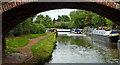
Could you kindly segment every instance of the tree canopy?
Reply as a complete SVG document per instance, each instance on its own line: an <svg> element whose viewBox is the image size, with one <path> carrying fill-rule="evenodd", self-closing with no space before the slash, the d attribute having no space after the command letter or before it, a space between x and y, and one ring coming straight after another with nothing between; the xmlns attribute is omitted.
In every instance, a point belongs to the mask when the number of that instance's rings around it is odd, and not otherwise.
<svg viewBox="0 0 120 65"><path fill-rule="evenodd" d="M19 24L8 33L7 36L17 36L25 34L39 34L44 33L46 29L44 25L40 23L39 24L35 22L33 22L33 17L31 17L27 19L26 20Z"/></svg>
<svg viewBox="0 0 120 65"><path fill-rule="evenodd" d="M104 26L108 27L119 28L119 26L110 20L104 17L89 11L81 10L76 10L78 11L74 11L70 12L71 22L73 25L72 27L74 28L78 28L89 27L87 26L92 27Z"/></svg>
<svg viewBox="0 0 120 65"><path fill-rule="evenodd" d="M44 16L41 14L39 15L38 15L35 21L35 23L39 23L45 25L45 26L49 26L53 24L52 20L48 15Z"/></svg>
<svg viewBox="0 0 120 65"><path fill-rule="evenodd" d="M55 21L59 21L68 22L70 21L70 18L66 15L61 15L63 16L58 15L58 19Z"/></svg>

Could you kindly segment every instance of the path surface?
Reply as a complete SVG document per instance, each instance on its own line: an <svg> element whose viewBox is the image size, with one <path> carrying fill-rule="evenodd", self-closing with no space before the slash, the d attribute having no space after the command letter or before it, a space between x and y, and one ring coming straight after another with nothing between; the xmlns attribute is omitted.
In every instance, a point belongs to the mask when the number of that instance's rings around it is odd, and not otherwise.
<svg viewBox="0 0 120 65"><path fill-rule="evenodd" d="M21 62L29 60L32 56L33 56L31 51L30 48L32 45L36 44L39 40L51 35L52 34L47 33L47 35L38 37L33 39L29 39L29 44L24 47L20 47L16 48L13 49L23 52L21 53L25 53L23 54L25 55L17 53L10 54L6 56L3 60L3 63L21 63Z"/></svg>

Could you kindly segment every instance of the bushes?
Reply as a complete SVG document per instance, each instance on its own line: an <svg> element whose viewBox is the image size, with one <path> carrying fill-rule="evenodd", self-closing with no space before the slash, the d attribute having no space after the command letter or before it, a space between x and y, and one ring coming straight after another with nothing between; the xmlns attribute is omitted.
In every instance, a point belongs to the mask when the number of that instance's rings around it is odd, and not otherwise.
<svg viewBox="0 0 120 65"><path fill-rule="evenodd" d="M42 24L41 24L37 27L41 28L38 30L40 30L40 34L43 33L45 33L46 29L44 25Z"/></svg>
<svg viewBox="0 0 120 65"><path fill-rule="evenodd" d="M36 33L34 34L40 34L45 33L46 29L44 25L42 24L34 23L34 24L36 27Z"/></svg>
<svg viewBox="0 0 120 65"><path fill-rule="evenodd" d="M47 26L47 28L59 28L59 25L55 24L51 26Z"/></svg>
<svg viewBox="0 0 120 65"><path fill-rule="evenodd" d="M67 28L72 28L72 23L70 22L71 23L68 22L66 23L61 23L59 27L62 28L69 29Z"/></svg>
<svg viewBox="0 0 120 65"><path fill-rule="evenodd" d="M44 25L39 23L33 23L31 19L29 17L28 19L18 25L10 31L7 35L8 36L19 36L25 34L40 34L45 33L46 29Z"/></svg>

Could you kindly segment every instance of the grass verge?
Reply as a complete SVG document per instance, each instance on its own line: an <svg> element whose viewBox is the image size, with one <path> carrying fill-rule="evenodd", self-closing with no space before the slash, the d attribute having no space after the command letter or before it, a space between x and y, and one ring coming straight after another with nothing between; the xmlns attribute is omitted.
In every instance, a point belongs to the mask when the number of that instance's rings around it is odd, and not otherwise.
<svg viewBox="0 0 120 65"><path fill-rule="evenodd" d="M9 37L11 38L6 38L6 41L7 47L12 47L17 48L18 47L22 47L26 46L29 42L29 40L22 37Z"/></svg>
<svg viewBox="0 0 120 65"><path fill-rule="evenodd" d="M6 53L21 53L21 52L13 49L9 47L6 49Z"/></svg>
<svg viewBox="0 0 120 65"><path fill-rule="evenodd" d="M26 46L29 42L29 40L27 39L38 38L36 37L47 35L47 33L42 33L44 34L31 34L23 35L16 37L8 37L6 38L6 42L7 46L6 53L20 53L20 51L15 50L12 48L22 47Z"/></svg>
<svg viewBox="0 0 120 65"><path fill-rule="evenodd" d="M21 53L21 52L14 49L12 48L22 47L26 46L29 42L29 40L22 37L10 37L6 38L6 44L7 46L6 53Z"/></svg>
<svg viewBox="0 0 120 65"><path fill-rule="evenodd" d="M42 33L44 34L32 34L22 35L19 37L26 37L27 39L38 38L36 37L47 35L47 33Z"/></svg>
<svg viewBox="0 0 120 65"><path fill-rule="evenodd" d="M30 48L33 53L33 54L37 59L38 57L37 61L39 64L43 64L48 61L49 61L50 57L51 59L52 53L56 45L55 41L56 41L54 32L53 34L43 39L39 40L39 42L38 43L34 45Z"/></svg>

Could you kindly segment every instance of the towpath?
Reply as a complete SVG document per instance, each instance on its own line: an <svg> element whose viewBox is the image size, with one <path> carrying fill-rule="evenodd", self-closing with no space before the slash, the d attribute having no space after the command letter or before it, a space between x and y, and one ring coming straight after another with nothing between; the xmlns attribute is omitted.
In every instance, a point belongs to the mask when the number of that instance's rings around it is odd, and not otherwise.
<svg viewBox="0 0 120 65"><path fill-rule="evenodd" d="M48 33L46 34L48 35L41 36L36 38L30 39L29 40L28 46L27 44L25 47L21 47L15 48L14 49L19 51L25 54L23 55L24 54L14 53L8 55L7 54L5 58L4 56L3 63L20 63L24 61L26 62L27 61L32 57L33 57L33 55L30 49L30 47L37 43L39 43L37 42L41 39L44 39L46 37L52 35Z"/></svg>

